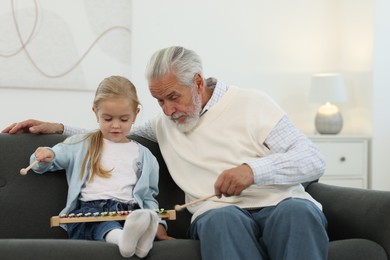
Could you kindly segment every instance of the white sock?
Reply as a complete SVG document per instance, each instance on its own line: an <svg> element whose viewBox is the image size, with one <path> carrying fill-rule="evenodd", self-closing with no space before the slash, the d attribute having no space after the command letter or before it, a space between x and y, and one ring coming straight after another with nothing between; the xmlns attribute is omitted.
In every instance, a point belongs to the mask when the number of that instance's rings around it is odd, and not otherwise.
<svg viewBox="0 0 390 260"><path fill-rule="evenodd" d="M138 257L143 258L147 255L153 246L153 242L157 232L159 218L156 212L149 210L150 218L150 222L149 226L146 231L141 237L138 242L135 253Z"/></svg>
<svg viewBox="0 0 390 260"><path fill-rule="evenodd" d="M122 236L123 230L119 229L113 229L106 234L105 239L106 242L111 243L118 245L120 237Z"/></svg>
<svg viewBox="0 0 390 260"><path fill-rule="evenodd" d="M118 244L120 252L123 257L130 257L134 255L136 247L141 236L145 233L149 226L150 220L150 214L148 211L140 209L141 210L136 210L130 213L127 217L123 228L123 232Z"/></svg>

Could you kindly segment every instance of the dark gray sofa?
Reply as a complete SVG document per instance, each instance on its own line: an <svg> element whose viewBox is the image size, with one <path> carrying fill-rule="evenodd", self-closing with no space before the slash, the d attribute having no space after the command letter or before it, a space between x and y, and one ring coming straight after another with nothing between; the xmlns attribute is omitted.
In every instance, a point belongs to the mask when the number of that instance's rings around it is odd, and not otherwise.
<svg viewBox="0 0 390 260"><path fill-rule="evenodd" d="M28 166L30 154L39 146L51 146L63 140L66 136L58 135L43 135L21 134L16 135L0 134L0 259L86 259L90 257L94 259L123 259L116 245L103 242L75 240L68 240L65 231L60 228L50 228L50 217L58 214L65 204L67 192L67 186L64 172L60 172L38 175L31 172L24 177L19 174L20 169ZM323 204L324 210L329 222L329 234L331 241L329 252L329 259L356 260L388 259L390 255L390 192L345 188L315 183L311 183L307 188L308 192L315 198ZM186 211L178 212L176 221L168 221L169 227L168 234L179 239L167 241L156 241L153 248L146 259L200 259L199 242L185 238L191 215ZM133 137L138 141L150 149L157 158L160 164L160 193L158 198L161 208L173 209L174 205L183 203L184 195L171 178L162 158L157 144L139 137Z"/></svg>

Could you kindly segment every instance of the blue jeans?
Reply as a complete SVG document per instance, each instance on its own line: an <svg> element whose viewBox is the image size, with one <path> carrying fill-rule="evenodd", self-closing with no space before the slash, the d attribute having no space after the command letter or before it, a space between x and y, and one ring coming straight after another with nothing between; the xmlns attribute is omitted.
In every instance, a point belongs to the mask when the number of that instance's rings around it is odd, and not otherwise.
<svg viewBox="0 0 390 260"><path fill-rule="evenodd" d="M105 235L110 231L114 229L122 229L124 221L106 221L104 222L95 222L77 223L67 224L67 231L69 239L99 240L104 240ZM129 204L116 201L112 200L97 200L85 202L81 201L79 207L71 213L89 213L102 212L125 211L139 209L138 204Z"/></svg>
<svg viewBox="0 0 390 260"><path fill-rule="evenodd" d="M322 260L327 259L329 241L326 229L327 223L325 216L313 203L307 200L295 198L290 198L284 200L277 205L253 210L247 210L234 206L228 206L221 208L208 211L196 218L190 227L189 234L190 238L200 240L202 260L209 260L227 259L237 260L241 259L246 260L270 259L275 260L287 259L294 260Z"/></svg>

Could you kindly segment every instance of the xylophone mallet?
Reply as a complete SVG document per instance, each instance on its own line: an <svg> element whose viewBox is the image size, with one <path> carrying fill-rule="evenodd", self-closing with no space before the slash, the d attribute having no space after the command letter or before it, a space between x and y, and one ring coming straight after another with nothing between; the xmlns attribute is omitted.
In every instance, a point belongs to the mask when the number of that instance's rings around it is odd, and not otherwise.
<svg viewBox="0 0 390 260"><path fill-rule="evenodd" d="M20 170L20 174L22 175L26 175L29 170L40 161L35 160L37 161L35 161L28 166L27 168L23 168Z"/></svg>
<svg viewBox="0 0 390 260"><path fill-rule="evenodd" d="M217 195L213 194L208 196L207 196L193 201L182 205L175 205L174 209L177 211L180 211L189 206L195 204L199 202L204 201L213 197Z"/></svg>

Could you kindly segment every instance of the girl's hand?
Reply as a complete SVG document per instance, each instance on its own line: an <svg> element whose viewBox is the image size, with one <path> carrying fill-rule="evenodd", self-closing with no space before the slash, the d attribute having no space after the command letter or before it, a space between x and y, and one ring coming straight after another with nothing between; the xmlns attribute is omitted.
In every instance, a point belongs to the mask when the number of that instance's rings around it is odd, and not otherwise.
<svg viewBox="0 0 390 260"><path fill-rule="evenodd" d="M35 156L37 161L42 162L51 162L54 158L54 154L51 150L44 147L38 147L35 152Z"/></svg>

